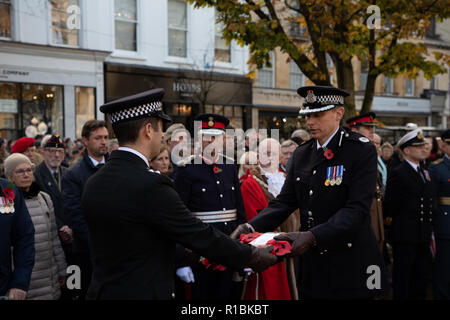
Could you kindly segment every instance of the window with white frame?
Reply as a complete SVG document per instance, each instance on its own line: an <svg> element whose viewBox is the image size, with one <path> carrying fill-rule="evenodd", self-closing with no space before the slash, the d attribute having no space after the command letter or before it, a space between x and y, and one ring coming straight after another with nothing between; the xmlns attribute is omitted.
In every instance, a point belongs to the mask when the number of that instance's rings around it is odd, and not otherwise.
<svg viewBox="0 0 450 320"><path fill-rule="evenodd" d="M11 38L11 20L12 22L11 15L11 1L9 0L0 0L0 38Z"/></svg>
<svg viewBox="0 0 450 320"><path fill-rule="evenodd" d="M386 76L384 76L384 93L387 94L393 94L394 92L394 79L390 77Z"/></svg>
<svg viewBox="0 0 450 320"><path fill-rule="evenodd" d="M436 74L435 77L434 75L430 81L430 89L436 89L437 91L438 87L438 77Z"/></svg>
<svg viewBox="0 0 450 320"><path fill-rule="evenodd" d="M366 88L367 80L368 76L369 66L367 60L361 62L360 82L360 90L365 90Z"/></svg>
<svg viewBox="0 0 450 320"><path fill-rule="evenodd" d="M79 0L50 0L51 7L52 23L52 40L53 44L75 46L79 46L79 25L76 20L81 18L79 10Z"/></svg>
<svg viewBox="0 0 450 320"><path fill-rule="evenodd" d="M168 3L168 52L169 56L182 57L187 57L187 4L182 0L169 0Z"/></svg>
<svg viewBox="0 0 450 320"><path fill-rule="evenodd" d="M305 77L298 66L295 61L291 60L290 63L290 89L292 89L296 90L300 87L304 86L305 81Z"/></svg>
<svg viewBox="0 0 450 320"><path fill-rule="evenodd" d="M415 84L415 80L413 79L406 78L405 81L405 96L414 96L415 92L414 86Z"/></svg>
<svg viewBox="0 0 450 320"><path fill-rule="evenodd" d="M330 84L334 85L333 84L333 79L334 69L334 65L331 56L328 54L326 54L326 61L327 67L329 74L330 80Z"/></svg>
<svg viewBox="0 0 450 320"><path fill-rule="evenodd" d="M132 51L137 51L137 27L138 23L137 10L137 0L114 0L115 10L115 49L119 50Z"/></svg>
<svg viewBox="0 0 450 320"><path fill-rule="evenodd" d="M224 26L223 22L220 22L218 18L217 12L216 10L215 27L215 48L214 57L215 61L230 62L231 62L231 47L222 36L222 32L224 28Z"/></svg>
<svg viewBox="0 0 450 320"><path fill-rule="evenodd" d="M258 70L258 85L259 87L272 88L274 87L274 73L275 69L274 64L275 64L273 52L270 52L270 59L271 67L267 67L266 65L262 68Z"/></svg>

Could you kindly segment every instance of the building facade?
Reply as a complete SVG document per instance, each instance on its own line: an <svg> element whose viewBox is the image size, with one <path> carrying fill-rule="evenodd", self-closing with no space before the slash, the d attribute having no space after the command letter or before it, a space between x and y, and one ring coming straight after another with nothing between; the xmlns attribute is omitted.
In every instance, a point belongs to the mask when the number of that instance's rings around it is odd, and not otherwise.
<svg viewBox="0 0 450 320"><path fill-rule="evenodd" d="M250 123L247 110L252 103L251 80L246 77L247 72L248 49L226 42L221 36L222 26L217 22L214 8L197 9L181 0L50 0L1 0L0 5L0 135L10 140L24 135L33 136L37 134L55 133L74 138L79 137L82 125L89 119L105 119L99 108L104 103L121 97L157 87L162 87L166 90L167 110L177 121L188 125L198 112L216 112L230 117L234 126L243 127Z"/></svg>

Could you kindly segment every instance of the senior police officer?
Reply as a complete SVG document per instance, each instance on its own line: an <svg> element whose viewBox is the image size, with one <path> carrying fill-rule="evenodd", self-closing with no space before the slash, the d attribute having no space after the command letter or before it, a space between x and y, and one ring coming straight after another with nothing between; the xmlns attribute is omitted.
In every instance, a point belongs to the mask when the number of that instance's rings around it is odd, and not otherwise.
<svg viewBox="0 0 450 320"><path fill-rule="evenodd" d="M371 222L380 250L383 251L384 241L384 227L382 207L382 183L381 179L380 166L385 166L381 158L377 155L377 175L376 188L370 210ZM374 122L376 115L373 111L368 113L349 118L346 122L350 129L353 131L361 134L373 142L374 138L376 123Z"/></svg>
<svg viewBox="0 0 450 320"><path fill-rule="evenodd" d="M246 225L241 225L233 232L232 237L255 230L261 232L273 230L283 222L296 208L300 208L301 228L299 232L288 233L274 238L292 242L292 255L302 255L302 280L300 286L300 299L320 298L333 299L345 298L368 299L385 288L386 282L384 264L371 225L369 212L375 188L377 171L375 147L366 137L342 128L339 124L344 114L344 97L350 95L345 91L334 87L309 86L299 88L297 92L306 99L300 114L306 117L306 123L312 139L298 147L292 157L286 181L279 195L259 214ZM375 283L370 279L371 273L376 279Z"/></svg>
<svg viewBox="0 0 450 320"><path fill-rule="evenodd" d="M434 264L433 280L434 284L434 293L436 299L450 299L450 130L445 130L440 137L443 142L442 148L445 153L444 157L432 163L429 168L429 172L433 186L433 192L436 200L436 210L434 211L433 228L436 244L436 254Z"/></svg>
<svg viewBox="0 0 450 320"><path fill-rule="evenodd" d="M231 239L224 234L193 216L183 203L176 192L170 179L153 171L149 167L148 159L159 152L162 135L162 122L171 120L162 110L163 89L155 89L114 101L101 106L101 111L108 114L120 146L118 150L112 152L110 159L96 174L90 177L83 192L82 203L91 238L91 249L93 260L93 276L87 298L92 299L169 299L173 296L175 243L179 243L198 252L213 261L238 269L248 266L257 270L265 269L276 262L276 258L269 253L271 247L260 248L245 246Z"/></svg>
<svg viewBox="0 0 450 320"><path fill-rule="evenodd" d="M245 223L245 212L236 169L232 159L226 158L221 152L224 133L229 121L226 117L215 114L200 114L195 118L201 125L198 132L201 140L202 148L186 162L184 166L180 164L175 182L176 188L186 206L201 220L228 235L240 224ZM192 298L202 300L211 299L232 299L233 286L232 279L233 271L228 269L224 271L206 269L203 265L197 262L192 265L195 281L192 285Z"/></svg>
<svg viewBox="0 0 450 320"><path fill-rule="evenodd" d="M427 282L426 278L429 271L431 255L430 248L433 204L432 189L429 174L421 168L420 163L426 159L425 141L421 129L416 129L403 136L397 143L404 156L404 161L392 170L388 177L384 201L384 212L386 216L392 218L391 238L393 250L393 291L394 299L425 299Z"/></svg>

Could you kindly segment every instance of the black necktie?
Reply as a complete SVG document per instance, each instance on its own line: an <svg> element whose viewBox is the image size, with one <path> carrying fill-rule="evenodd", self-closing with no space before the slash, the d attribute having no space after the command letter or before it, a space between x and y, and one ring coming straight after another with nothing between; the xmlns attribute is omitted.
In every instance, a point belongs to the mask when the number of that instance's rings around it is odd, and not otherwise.
<svg viewBox="0 0 450 320"><path fill-rule="evenodd" d="M53 177L54 177L56 182L58 182L59 176L58 177L58 172L53 172Z"/></svg>
<svg viewBox="0 0 450 320"><path fill-rule="evenodd" d="M424 184L425 182L426 184L425 176L424 172L422 171L424 170L419 167L417 167L417 170Z"/></svg>
<svg viewBox="0 0 450 320"><path fill-rule="evenodd" d="M97 164L96 168L99 169L103 166L104 166L104 163L100 163L98 164Z"/></svg>

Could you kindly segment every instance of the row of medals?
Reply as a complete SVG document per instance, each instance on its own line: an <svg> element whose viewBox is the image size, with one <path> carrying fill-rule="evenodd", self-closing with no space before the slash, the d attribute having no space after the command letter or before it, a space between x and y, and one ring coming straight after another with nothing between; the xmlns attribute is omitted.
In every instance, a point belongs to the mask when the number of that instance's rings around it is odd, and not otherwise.
<svg viewBox="0 0 450 320"><path fill-rule="evenodd" d="M329 186L340 185L342 182L342 178L338 177L335 179L327 179L324 184L326 185L324 186Z"/></svg>
<svg viewBox="0 0 450 320"><path fill-rule="evenodd" d="M3 197L0 197L0 213L5 214L14 213L15 211L14 206L14 202L7 199Z"/></svg>

